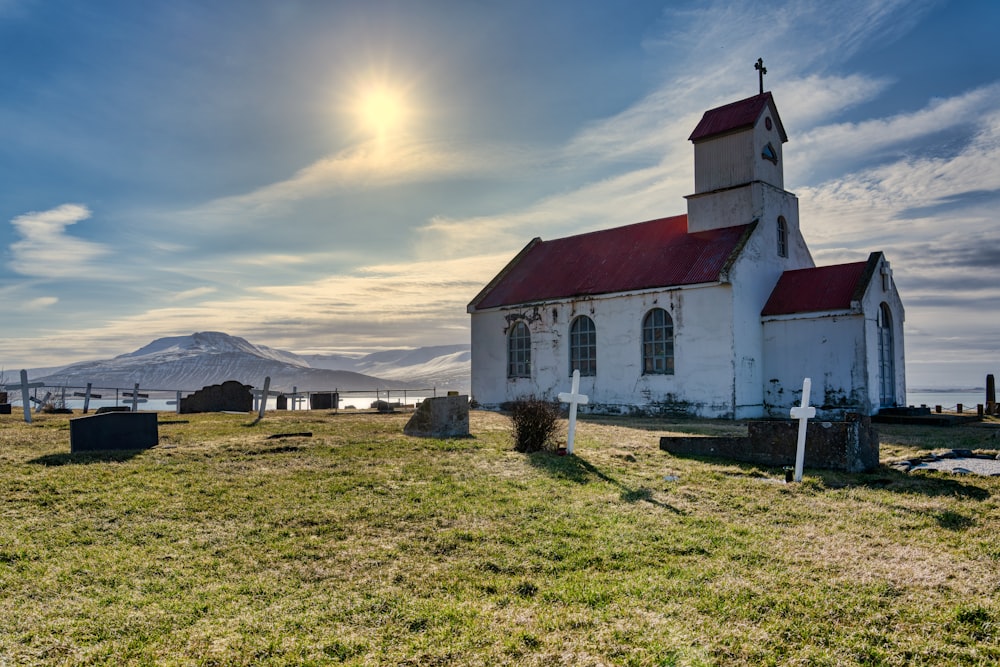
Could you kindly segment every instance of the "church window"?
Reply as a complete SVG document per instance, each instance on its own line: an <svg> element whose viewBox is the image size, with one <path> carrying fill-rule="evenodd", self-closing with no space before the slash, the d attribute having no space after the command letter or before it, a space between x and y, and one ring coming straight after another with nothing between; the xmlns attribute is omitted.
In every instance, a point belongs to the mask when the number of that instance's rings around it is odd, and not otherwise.
<svg viewBox="0 0 1000 667"><path fill-rule="evenodd" d="M642 353L644 374L674 374L673 324L671 316L663 308L654 308L648 312L644 318L642 327L643 339Z"/></svg>
<svg viewBox="0 0 1000 667"><path fill-rule="evenodd" d="M526 378L531 376L531 345L529 329L523 321L519 321L512 328L508 337L508 378Z"/></svg>
<svg viewBox="0 0 1000 667"><path fill-rule="evenodd" d="M579 370L581 376L596 376L596 328L592 319L586 316L580 316L572 322L570 330L570 344L569 348L570 358L570 375L574 369Z"/></svg>
<svg viewBox="0 0 1000 667"><path fill-rule="evenodd" d="M891 311L888 305L884 302L880 304L877 319L878 349L879 359L879 399L881 407L890 407L896 405L895 388L895 374L893 328Z"/></svg>
<svg viewBox="0 0 1000 667"><path fill-rule="evenodd" d="M782 216L779 216L777 220L777 252L780 257L788 257L788 232L786 219Z"/></svg>

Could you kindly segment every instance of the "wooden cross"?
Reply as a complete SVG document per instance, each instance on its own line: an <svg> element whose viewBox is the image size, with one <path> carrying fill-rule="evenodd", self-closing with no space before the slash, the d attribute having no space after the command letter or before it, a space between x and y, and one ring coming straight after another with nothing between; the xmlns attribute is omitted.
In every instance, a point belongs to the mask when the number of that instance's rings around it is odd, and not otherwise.
<svg viewBox="0 0 1000 667"><path fill-rule="evenodd" d="M809 407L809 396L811 389L811 378L804 378L801 404L791 408L790 415L792 419L798 419L799 423L794 480L796 482L801 482L803 473L805 441L807 428L807 419L815 417L816 411L815 407Z"/></svg>
<svg viewBox="0 0 1000 667"><path fill-rule="evenodd" d="M568 393L563 392L558 394L558 399L562 402L570 403L569 421L567 441L567 454L573 455L573 449L577 411L578 404L587 404L589 399L587 395L579 394L579 388L580 374L579 369L574 369L572 377L571 391Z"/></svg>
<svg viewBox="0 0 1000 667"><path fill-rule="evenodd" d="M10 390L21 389L22 399L22 404L24 415L24 421L27 423L32 423L30 407L31 399L29 395L29 389L45 386L42 382L29 383L26 369L20 370L20 383L5 385L3 389Z"/></svg>
<svg viewBox="0 0 1000 667"><path fill-rule="evenodd" d="M758 58L758 60L755 65L755 69L759 71L759 90L760 94L764 94L763 78L767 71L766 67L764 67L762 58Z"/></svg>

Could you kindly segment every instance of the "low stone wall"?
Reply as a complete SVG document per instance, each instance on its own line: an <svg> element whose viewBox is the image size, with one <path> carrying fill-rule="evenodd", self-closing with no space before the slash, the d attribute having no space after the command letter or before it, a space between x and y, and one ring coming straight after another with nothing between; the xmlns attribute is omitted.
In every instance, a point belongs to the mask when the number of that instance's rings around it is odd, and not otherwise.
<svg viewBox="0 0 1000 667"><path fill-rule="evenodd" d="M798 422L790 420L749 421L747 437L662 437L659 448L672 454L716 457L773 467L794 465L797 445ZM848 414L845 421L810 421L807 426L804 466L808 468L841 470L851 472L861 472L876 468L879 463L879 439L868 415Z"/></svg>

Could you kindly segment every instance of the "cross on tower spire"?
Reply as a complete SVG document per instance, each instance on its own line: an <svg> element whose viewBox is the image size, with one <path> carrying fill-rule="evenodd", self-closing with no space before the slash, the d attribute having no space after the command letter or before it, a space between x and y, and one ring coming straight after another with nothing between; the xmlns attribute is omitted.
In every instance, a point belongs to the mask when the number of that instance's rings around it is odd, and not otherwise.
<svg viewBox="0 0 1000 667"><path fill-rule="evenodd" d="M758 59L754 66L759 73L759 91L762 95L764 91L763 78L767 71L766 67L764 67L762 58L758 58Z"/></svg>

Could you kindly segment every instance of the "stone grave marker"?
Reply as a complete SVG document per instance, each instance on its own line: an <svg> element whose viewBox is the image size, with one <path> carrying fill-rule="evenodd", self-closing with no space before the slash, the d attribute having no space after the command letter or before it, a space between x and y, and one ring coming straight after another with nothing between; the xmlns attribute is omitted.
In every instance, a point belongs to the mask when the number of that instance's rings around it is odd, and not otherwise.
<svg viewBox="0 0 1000 667"><path fill-rule="evenodd" d="M116 451L145 449L155 446L158 442L158 429L157 414L153 412L129 412L112 412L84 416L70 420L70 433L71 453L95 451Z"/></svg>
<svg viewBox="0 0 1000 667"><path fill-rule="evenodd" d="M466 437L470 436L469 408L468 396L454 396L428 398L421 402L403 430L406 435L421 437L443 438Z"/></svg>
<svg viewBox="0 0 1000 667"><path fill-rule="evenodd" d="M310 394L310 409L315 410L328 409L337 410L339 407L339 392L316 392Z"/></svg>
<svg viewBox="0 0 1000 667"><path fill-rule="evenodd" d="M218 412L251 412L253 407L253 397L250 386L233 380L229 380L219 385L213 385L207 386L181 399L179 413Z"/></svg>

